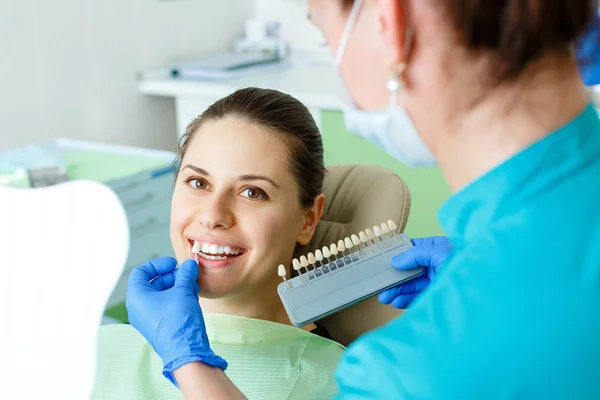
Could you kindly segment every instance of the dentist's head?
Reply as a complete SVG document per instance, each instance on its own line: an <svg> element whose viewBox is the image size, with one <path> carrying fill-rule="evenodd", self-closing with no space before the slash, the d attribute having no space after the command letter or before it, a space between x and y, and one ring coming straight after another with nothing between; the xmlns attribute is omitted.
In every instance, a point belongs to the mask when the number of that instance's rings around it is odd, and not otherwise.
<svg viewBox="0 0 600 400"><path fill-rule="evenodd" d="M411 166L440 164L452 186L457 188L507 158L539 136L558 127L567 116L574 116L581 111L581 102L585 97L572 48L573 43L586 30L594 15L597 0L309 0L309 18L326 37L354 105L344 113L348 128L381 146L392 155ZM539 125L531 121L536 115Z"/></svg>

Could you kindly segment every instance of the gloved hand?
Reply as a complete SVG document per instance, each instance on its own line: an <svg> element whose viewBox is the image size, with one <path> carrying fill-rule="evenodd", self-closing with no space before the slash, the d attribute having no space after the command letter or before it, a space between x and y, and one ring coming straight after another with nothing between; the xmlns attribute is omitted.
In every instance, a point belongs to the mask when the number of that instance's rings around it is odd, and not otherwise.
<svg viewBox="0 0 600 400"><path fill-rule="evenodd" d="M194 260L187 260L176 270L177 261L172 258L166 257L149 261L133 270L129 278L126 302L130 323L143 335L163 361L164 366L163 375L178 387L173 372L185 364L198 361L226 370L227 362L211 350L198 297L200 289L196 282L198 277L198 263Z"/></svg>
<svg viewBox="0 0 600 400"><path fill-rule="evenodd" d="M425 267L427 271L427 275L387 290L379 294L379 301L384 304L392 304L395 308L402 309L407 308L410 303L427 287L454 247L446 237L430 237L421 239L413 239L412 242L414 247L404 252L393 257L392 262L392 266L399 270L408 270L420 267Z"/></svg>
<svg viewBox="0 0 600 400"><path fill-rule="evenodd" d="M600 84L600 43L598 39L600 32L600 16L597 11L593 21L590 25L587 32L580 36L575 45L576 56L579 66L580 73L585 85L592 86ZM595 4L597 10L598 3L597 1Z"/></svg>

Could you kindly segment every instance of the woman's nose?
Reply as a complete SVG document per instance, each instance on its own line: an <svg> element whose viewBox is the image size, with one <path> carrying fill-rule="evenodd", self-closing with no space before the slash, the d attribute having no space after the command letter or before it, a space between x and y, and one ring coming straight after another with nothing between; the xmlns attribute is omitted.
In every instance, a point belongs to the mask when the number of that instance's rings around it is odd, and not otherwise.
<svg viewBox="0 0 600 400"><path fill-rule="evenodd" d="M199 212L199 220L204 227L208 229L216 229L218 228L227 229L233 226L234 216L229 202L224 198L215 196L213 199L205 204Z"/></svg>

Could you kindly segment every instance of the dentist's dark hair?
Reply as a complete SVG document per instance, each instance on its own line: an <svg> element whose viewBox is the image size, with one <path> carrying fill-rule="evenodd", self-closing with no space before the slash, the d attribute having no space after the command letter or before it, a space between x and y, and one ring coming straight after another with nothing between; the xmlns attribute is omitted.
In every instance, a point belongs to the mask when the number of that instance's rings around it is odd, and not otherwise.
<svg viewBox="0 0 600 400"><path fill-rule="evenodd" d="M598 0L426 0L448 20L460 43L469 51L474 53L487 52L492 58L489 63L492 77L496 83L512 80L520 76L529 64L547 54L569 54L572 46L592 25L594 18L594 13L598 13ZM353 4L355 0L340 0L347 11Z"/></svg>
<svg viewBox="0 0 600 400"><path fill-rule="evenodd" d="M322 193L326 170L324 165L323 144L320 132L310 112L300 101L289 95L275 90L255 88L241 89L214 103L188 125L185 135L180 139L178 156L175 162L176 170L180 169L181 161L195 135L205 122L233 118L262 127L273 133L287 146L291 171L295 175L299 189L301 206L307 208L313 205L315 197Z"/></svg>

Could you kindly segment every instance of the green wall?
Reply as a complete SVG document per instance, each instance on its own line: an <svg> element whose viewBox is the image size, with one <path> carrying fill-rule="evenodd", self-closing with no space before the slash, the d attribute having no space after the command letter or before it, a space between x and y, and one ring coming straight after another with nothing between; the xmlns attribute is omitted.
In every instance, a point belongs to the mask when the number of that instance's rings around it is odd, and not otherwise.
<svg viewBox="0 0 600 400"><path fill-rule="evenodd" d="M406 167L378 148L362 138L348 132L345 128L341 112L328 111L323 113L322 128L325 151L325 161L327 165L350 164L362 163L378 165L392 170L405 180L411 193L411 210L408 223L405 232L412 237L419 237L439 235L443 234L437 219L437 213L439 208L449 196L451 192L444 180L442 173L438 168L421 168L413 169Z"/></svg>

